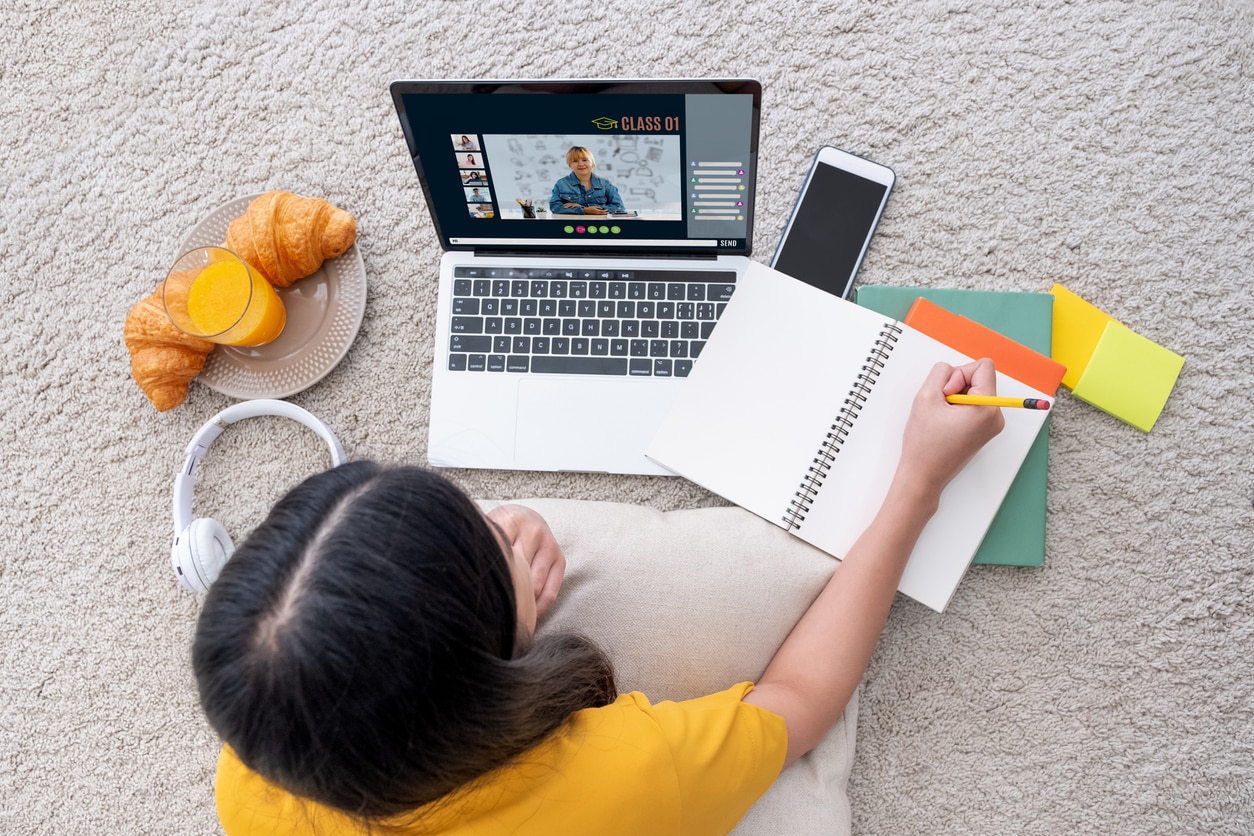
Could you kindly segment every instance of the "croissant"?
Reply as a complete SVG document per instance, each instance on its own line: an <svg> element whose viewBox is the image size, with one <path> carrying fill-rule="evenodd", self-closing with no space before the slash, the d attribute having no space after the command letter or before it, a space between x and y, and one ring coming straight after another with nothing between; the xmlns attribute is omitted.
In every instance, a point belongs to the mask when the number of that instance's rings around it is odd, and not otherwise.
<svg viewBox="0 0 1254 836"><path fill-rule="evenodd" d="M131 357L132 376L158 411L165 411L182 403L186 398L190 381L200 373L214 344L179 331L169 320L163 308L160 284L153 293L137 302L129 311L124 325L124 339Z"/></svg>
<svg viewBox="0 0 1254 836"><path fill-rule="evenodd" d="M252 200L244 213L229 224L225 245L258 271L273 285L283 288L317 271L325 259L341 256L355 241L357 223L351 214L320 198L306 198L284 191L270 191Z"/></svg>

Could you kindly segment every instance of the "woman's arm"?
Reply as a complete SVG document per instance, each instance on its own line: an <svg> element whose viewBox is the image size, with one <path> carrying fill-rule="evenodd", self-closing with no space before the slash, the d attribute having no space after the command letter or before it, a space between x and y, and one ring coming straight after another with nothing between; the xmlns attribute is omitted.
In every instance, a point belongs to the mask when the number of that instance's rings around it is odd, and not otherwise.
<svg viewBox="0 0 1254 836"><path fill-rule="evenodd" d="M555 184L551 193L549 208L551 213L555 214L564 213L571 213L574 211L565 206L565 200L561 190L562 182L560 179Z"/></svg>
<svg viewBox="0 0 1254 836"><path fill-rule="evenodd" d="M579 196L578 187L569 185L574 182L571 174L559 179L554 185L550 200L550 211L555 214L585 214L585 207L579 203Z"/></svg>
<svg viewBox="0 0 1254 836"><path fill-rule="evenodd" d="M606 195L606 204L604 208L611 213L625 213L626 209L618 189L610 181L603 181Z"/></svg>
<svg viewBox="0 0 1254 836"><path fill-rule="evenodd" d="M956 368L937 363L917 394L903 439L902 456L881 509L839 565L826 587L793 629L746 700L784 717L788 732L786 767L817 745L840 716L859 683L881 633L907 561L922 530L937 508L942 490L973 455L1005 425L999 408L948 405L945 395L968 391L979 394L995 394L996 384L992 361L983 360Z"/></svg>

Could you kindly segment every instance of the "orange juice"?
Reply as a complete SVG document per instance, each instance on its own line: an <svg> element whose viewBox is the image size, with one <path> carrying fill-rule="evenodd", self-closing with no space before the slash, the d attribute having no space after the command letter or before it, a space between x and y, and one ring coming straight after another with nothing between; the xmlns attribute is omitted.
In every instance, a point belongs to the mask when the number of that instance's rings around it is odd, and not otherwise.
<svg viewBox="0 0 1254 836"><path fill-rule="evenodd" d="M286 321L285 307L275 290L262 276L239 260L222 260L211 263L199 272L189 288L187 303L187 315L199 331L217 343L241 346L256 346L272 341L281 333Z"/></svg>

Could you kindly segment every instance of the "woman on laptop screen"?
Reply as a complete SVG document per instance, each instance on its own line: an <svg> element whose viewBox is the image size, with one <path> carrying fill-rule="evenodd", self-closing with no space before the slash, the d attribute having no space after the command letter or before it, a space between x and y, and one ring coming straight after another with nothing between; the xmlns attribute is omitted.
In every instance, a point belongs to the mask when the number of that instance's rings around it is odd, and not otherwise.
<svg viewBox="0 0 1254 836"><path fill-rule="evenodd" d="M218 812L225 834L403 834L719 834L728 832L784 769L820 742L854 693L881 632L906 561L949 480L1003 425L997 407L948 405L946 394L996 394L992 362L985 360L955 368L938 363L920 389L904 432L902 456L885 502L758 679L688 701L651 703L642 693L619 694L605 653L582 636L534 629L561 586L566 560L545 520L524 506L504 505L486 513L446 479L428 470L352 462L309 478L283 497L226 564L205 600L191 651L202 707L224 741L214 785Z"/></svg>
<svg viewBox="0 0 1254 836"><path fill-rule="evenodd" d="M573 146L566 152L566 163L571 169L571 173L558 180L554 185L550 201L550 211L555 214L583 214L594 215L623 214L626 210L618 190L610 181L595 174L596 163L592 152L584 146Z"/></svg>

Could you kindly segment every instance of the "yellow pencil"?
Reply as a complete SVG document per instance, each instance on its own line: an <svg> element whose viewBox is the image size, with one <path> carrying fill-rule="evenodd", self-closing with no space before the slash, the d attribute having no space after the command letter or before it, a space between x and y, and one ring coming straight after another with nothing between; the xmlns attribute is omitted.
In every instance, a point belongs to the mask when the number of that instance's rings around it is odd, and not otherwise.
<svg viewBox="0 0 1254 836"><path fill-rule="evenodd" d="M1003 397L963 394L953 394L946 397L947 401L952 404L979 405L1046 410L1050 408L1050 402L1044 399Z"/></svg>

